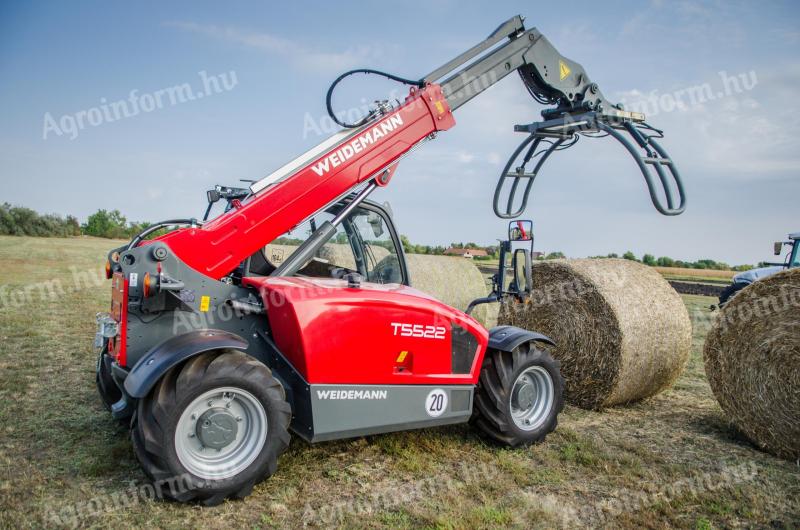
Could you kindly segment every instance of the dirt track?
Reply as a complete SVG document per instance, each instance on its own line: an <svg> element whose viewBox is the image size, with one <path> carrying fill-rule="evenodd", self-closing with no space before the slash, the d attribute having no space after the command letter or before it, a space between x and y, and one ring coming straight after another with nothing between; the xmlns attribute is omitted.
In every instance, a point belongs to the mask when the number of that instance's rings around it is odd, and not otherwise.
<svg viewBox="0 0 800 530"><path fill-rule="evenodd" d="M678 293L683 294L698 295L715 297L719 297L724 287L720 286L701 283L687 282L670 280L669 283Z"/></svg>

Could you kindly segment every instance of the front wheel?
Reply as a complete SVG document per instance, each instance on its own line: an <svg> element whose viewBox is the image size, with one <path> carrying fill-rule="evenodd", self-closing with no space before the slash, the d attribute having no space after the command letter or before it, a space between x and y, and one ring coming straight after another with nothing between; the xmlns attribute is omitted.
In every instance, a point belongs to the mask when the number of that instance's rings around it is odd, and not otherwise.
<svg viewBox="0 0 800 530"><path fill-rule="evenodd" d="M140 401L132 427L132 439L136 455L146 473L166 496L181 501L198 500L208 505L218 504L228 497L242 498L248 495L256 484L272 475L277 470L277 459L288 447L290 439L288 429L292 410L285 398L284 389L265 365L241 352L224 351L203 354L168 372L161 380L150 395Z"/></svg>
<svg viewBox="0 0 800 530"><path fill-rule="evenodd" d="M476 391L472 423L488 436L498 442L511 446L526 445L541 441L556 428L558 415L563 408L563 398L564 380L560 373L560 364L545 350L537 348L534 342L526 342L509 352L491 349L486 352Z"/></svg>
<svg viewBox="0 0 800 530"><path fill-rule="evenodd" d="M734 282L728 286L723 289L719 296L719 302L718 306L721 308L735 295L741 290L749 284Z"/></svg>

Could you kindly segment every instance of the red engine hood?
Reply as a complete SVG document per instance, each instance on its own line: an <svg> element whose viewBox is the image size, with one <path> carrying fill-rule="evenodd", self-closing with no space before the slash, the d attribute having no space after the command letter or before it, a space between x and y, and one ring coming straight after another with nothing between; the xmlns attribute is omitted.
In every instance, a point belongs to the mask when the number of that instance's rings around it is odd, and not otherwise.
<svg viewBox="0 0 800 530"><path fill-rule="evenodd" d="M483 354L488 342L488 332L475 319L414 288L397 284L378 284L363 282L359 288L349 288L346 281L333 279L260 277L243 279L243 284L258 289L266 309L275 342L287 358L309 383L350 384L475 384ZM464 340L454 340L453 334L467 331L475 340L467 342L471 361L469 373L454 373L456 343L463 348Z"/></svg>

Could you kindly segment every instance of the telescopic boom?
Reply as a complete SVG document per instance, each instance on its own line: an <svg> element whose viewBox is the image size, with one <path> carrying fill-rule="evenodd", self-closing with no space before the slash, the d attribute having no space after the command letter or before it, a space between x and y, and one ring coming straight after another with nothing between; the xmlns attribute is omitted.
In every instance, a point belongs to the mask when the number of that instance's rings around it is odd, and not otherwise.
<svg viewBox="0 0 800 530"><path fill-rule="evenodd" d="M394 108L387 102L377 102L376 108L358 124L343 124L346 128L249 187L252 194L209 223L176 230L160 238L190 267L216 280L230 273L246 258L316 212L359 189L358 200L363 200L374 188L388 185L399 160L420 144L455 125L453 112L512 72L518 72L533 99L549 107L541 112L545 121L515 126L515 130L529 134L514 154L499 179L494 199L495 214L506 219L519 216L526 208L532 185L544 161L554 152L573 145L580 136L607 135L621 142L634 158L644 176L655 208L664 215L677 215L685 209L685 196L678 169L654 138L663 136L661 132L644 123L644 116L608 102L596 84L592 82L581 65L560 55L548 40L535 28L526 30L521 16L515 16L496 29L488 38L416 82L372 70L356 70L337 78L328 95L329 112L331 95L337 82L355 73L375 73L412 85L406 100ZM650 167L656 171L666 202L660 196ZM288 276L292 271L288 262L277 272ZM505 181L512 181L506 198L501 197ZM320 227L320 239L336 224ZM526 164L537 161L532 171L526 170ZM518 190L523 192L521 201L516 200ZM513 164L522 155L521 166Z"/></svg>

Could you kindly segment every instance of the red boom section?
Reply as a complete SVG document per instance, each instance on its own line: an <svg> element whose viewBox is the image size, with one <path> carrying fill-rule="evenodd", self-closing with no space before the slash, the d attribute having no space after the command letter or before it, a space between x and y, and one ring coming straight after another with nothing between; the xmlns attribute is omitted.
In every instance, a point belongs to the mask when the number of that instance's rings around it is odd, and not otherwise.
<svg viewBox="0 0 800 530"><path fill-rule="evenodd" d="M397 284L378 284L363 282L359 288L347 288L347 281L330 279L250 277L243 280L244 285L258 288L267 311L273 337L279 349L310 384L476 384L488 340L488 332L473 318L413 288ZM463 356L468 362L462 367L454 360L453 348L458 349L459 339L452 336L454 328L464 330L473 337Z"/></svg>
<svg viewBox="0 0 800 530"><path fill-rule="evenodd" d="M184 263L201 273L215 279L219 279L234 270L240 262L314 213L396 161L416 144L434 132L448 129L456 123L439 85L428 85L422 89L413 89L402 105L375 122L355 132L342 142L327 150L289 176L259 192L240 207L231 210L199 228L185 228L160 237Z"/></svg>

